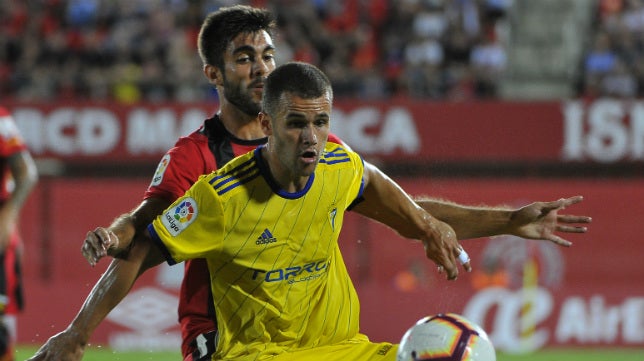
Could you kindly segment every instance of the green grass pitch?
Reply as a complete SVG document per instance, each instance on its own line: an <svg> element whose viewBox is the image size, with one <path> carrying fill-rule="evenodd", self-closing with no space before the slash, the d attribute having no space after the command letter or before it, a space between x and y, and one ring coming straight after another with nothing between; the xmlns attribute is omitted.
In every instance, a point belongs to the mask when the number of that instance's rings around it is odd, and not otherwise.
<svg viewBox="0 0 644 361"><path fill-rule="evenodd" d="M637 349L632 348L616 349L547 349L524 355L510 355L499 353L497 357L497 361L603 361L613 360L626 361L644 361L644 347ZM85 353L84 360L99 361L181 361L180 352L116 352L109 349L97 347L89 347ZM38 348L34 346L22 346L17 348L16 353L16 361L24 361L33 355Z"/></svg>
<svg viewBox="0 0 644 361"><path fill-rule="evenodd" d="M93 346L86 349L83 360L94 361L181 361L182 359L179 349L175 352L147 352L143 351L135 352L117 352L106 348ZM33 346L20 346L16 348L16 361L23 361L33 356L39 347Z"/></svg>

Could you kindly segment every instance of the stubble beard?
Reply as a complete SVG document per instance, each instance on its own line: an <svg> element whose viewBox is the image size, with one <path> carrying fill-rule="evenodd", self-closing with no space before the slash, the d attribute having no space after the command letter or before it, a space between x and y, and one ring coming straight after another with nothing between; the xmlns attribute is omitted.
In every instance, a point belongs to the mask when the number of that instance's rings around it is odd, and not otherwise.
<svg viewBox="0 0 644 361"><path fill-rule="evenodd" d="M261 110L261 106L259 102L254 101L249 93L241 91L241 84L233 84L224 79L224 98L244 113L250 116L257 116Z"/></svg>

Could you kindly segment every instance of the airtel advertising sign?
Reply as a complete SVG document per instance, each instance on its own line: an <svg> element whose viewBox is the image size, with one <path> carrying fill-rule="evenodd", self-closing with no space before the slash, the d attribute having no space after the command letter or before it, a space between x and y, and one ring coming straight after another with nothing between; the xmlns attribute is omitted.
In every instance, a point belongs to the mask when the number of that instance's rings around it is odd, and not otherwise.
<svg viewBox="0 0 644 361"><path fill-rule="evenodd" d="M525 289L514 291L503 288L489 288L474 295L462 313L479 324L484 324L484 318L495 310L496 314L490 326L490 336L497 348L506 352L517 353L535 351L549 344L623 344L636 346L644 343L644 326L640 323L644 317L644 297L628 297L619 305L609 305L603 296L595 295L587 299L581 296L566 298L558 308L560 312L553 327L549 328L542 323L555 313L555 303L553 294L546 288L538 287L532 289ZM532 307L526 315L526 307Z"/></svg>

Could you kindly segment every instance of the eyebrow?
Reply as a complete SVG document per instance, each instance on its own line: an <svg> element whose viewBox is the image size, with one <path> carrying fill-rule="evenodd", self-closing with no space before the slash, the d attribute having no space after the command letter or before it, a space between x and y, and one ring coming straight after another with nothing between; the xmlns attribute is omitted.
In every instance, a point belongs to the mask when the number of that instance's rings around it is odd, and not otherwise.
<svg viewBox="0 0 644 361"><path fill-rule="evenodd" d="M303 119L307 120L307 116L305 114L298 112L289 111L286 115L286 119L291 119L296 120ZM323 112L315 115L314 120L322 118L325 119L331 119L330 114L326 113L327 112Z"/></svg>
<svg viewBox="0 0 644 361"><path fill-rule="evenodd" d="M233 53L236 54L242 52L250 52L254 53L255 52L255 48L249 45L243 45L233 50ZM271 45L267 45L263 50L262 52L266 52L268 51L275 50L275 46Z"/></svg>
<svg viewBox="0 0 644 361"><path fill-rule="evenodd" d="M303 114L302 113L289 111L286 115L285 118L291 120L299 120L303 119L306 120L306 116Z"/></svg>

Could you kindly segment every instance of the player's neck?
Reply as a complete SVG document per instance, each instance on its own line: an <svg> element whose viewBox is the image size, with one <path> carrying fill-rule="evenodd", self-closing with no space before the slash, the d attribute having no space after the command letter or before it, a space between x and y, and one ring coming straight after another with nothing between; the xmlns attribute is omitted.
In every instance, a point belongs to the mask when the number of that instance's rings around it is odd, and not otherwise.
<svg viewBox="0 0 644 361"><path fill-rule="evenodd" d="M229 104L227 106L223 106L220 108L219 115L221 121L225 128L234 136L239 139L248 140L253 140L266 137L262 129L257 117L249 115L241 111L237 108Z"/></svg>

